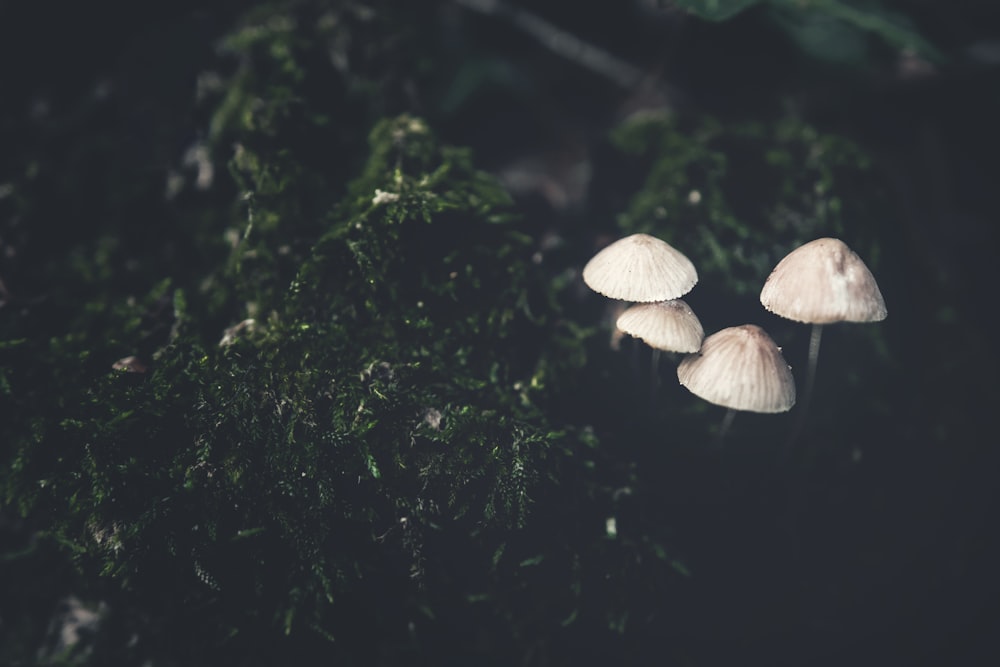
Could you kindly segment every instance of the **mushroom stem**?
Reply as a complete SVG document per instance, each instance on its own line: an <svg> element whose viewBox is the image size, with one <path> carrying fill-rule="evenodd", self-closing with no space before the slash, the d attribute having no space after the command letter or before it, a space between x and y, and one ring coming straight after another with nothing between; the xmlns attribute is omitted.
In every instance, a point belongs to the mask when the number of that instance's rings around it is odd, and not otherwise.
<svg viewBox="0 0 1000 667"><path fill-rule="evenodd" d="M640 359L642 346L640 340L634 338L629 342L631 349L629 364L630 362L630 370L633 377L637 378L641 376L641 363Z"/></svg>
<svg viewBox="0 0 1000 667"><path fill-rule="evenodd" d="M811 330L806 377L803 396L800 402L800 410L786 444L786 451L790 449L800 434L806 420L810 401L814 386L819 353L824 324L814 323Z"/></svg>
<svg viewBox="0 0 1000 667"><path fill-rule="evenodd" d="M650 396L651 404L655 407L658 391L659 381L658 368L661 352L658 348L653 348L651 357L650 378Z"/></svg>
<svg viewBox="0 0 1000 667"><path fill-rule="evenodd" d="M805 414L807 408L814 384L822 334L824 324L814 323L812 327L810 339L808 364L805 391L802 407L802 413Z"/></svg>
<svg viewBox="0 0 1000 667"><path fill-rule="evenodd" d="M722 421L717 436L717 440L721 443L731 426L737 411L732 408L728 408Z"/></svg>

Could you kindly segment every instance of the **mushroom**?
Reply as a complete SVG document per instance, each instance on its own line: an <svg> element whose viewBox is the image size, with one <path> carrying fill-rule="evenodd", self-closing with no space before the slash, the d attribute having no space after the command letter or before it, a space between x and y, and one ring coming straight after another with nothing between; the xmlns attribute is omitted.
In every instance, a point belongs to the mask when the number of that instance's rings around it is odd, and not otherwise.
<svg viewBox="0 0 1000 667"><path fill-rule="evenodd" d="M593 290L610 298L643 303L665 301L679 298L691 290L698 281L696 269L685 255L666 242L647 234L637 233L615 241L596 254L584 267L582 276L585 283Z"/></svg>
<svg viewBox="0 0 1000 667"><path fill-rule="evenodd" d="M725 435L737 411L748 411L762 413L778 413L788 411L795 403L796 393L794 381L789 367L776 344L764 330L756 325L748 324L721 330L705 338L698 353L686 357L678 367L677 375L680 384L702 399L728 409L719 432L720 439Z"/></svg>
<svg viewBox="0 0 1000 667"><path fill-rule="evenodd" d="M666 301L636 304L624 311L617 319L616 328L622 332L640 339L653 349L651 364L651 393L654 398L657 384L657 370L661 351L685 353L697 352L700 348L704 337L704 331L700 321L687 303L680 298Z"/></svg>
<svg viewBox="0 0 1000 667"><path fill-rule="evenodd" d="M760 295L760 301L767 310L790 320L812 324L805 391L802 406L803 416L807 408L815 377L823 325L836 322L865 322L880 321L886 318L887 312L883 297L872 274L861 258L841 240L833 238L821 238L805 244L794 250L779 262L766 280Z"/></svg>
<svg viewBox="0 0 1000 667"><path fill-rule="evenodd" d="M630 307L617 319L616 327L623 332L640 339L655 350L685 353L697 352L700 348L704 337L704 330L698 318L686 302L681 299L637 304Z"/></svg>
<svg viewBox="0 0 1000 667"><path fill-rule="evenodd" d="M687 257L665 241L644 233L636 233L618 240L605 247L587 262L582 273L583 280L591 289L609 298L645 304L652 304L676 300L691 290L698 281L696 269ZM651 362L651 400L655 399L659 352L654 344L654 351ZM643 320L644 315L634 314L626 322L633 316ZM625 331L621 326L619 317L619 330Z"/></svg>

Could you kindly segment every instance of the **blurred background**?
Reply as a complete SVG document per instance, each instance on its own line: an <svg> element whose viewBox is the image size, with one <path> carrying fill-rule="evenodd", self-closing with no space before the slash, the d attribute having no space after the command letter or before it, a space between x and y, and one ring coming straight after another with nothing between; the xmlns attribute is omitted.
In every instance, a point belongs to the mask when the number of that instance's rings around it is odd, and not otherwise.
<svg viewBox="0 0 1000 667"><path fill-rule="evenodd" d="M219 220L230 216L242 193L229 168L245 91L294 69L290 91L302 113L275 142L324 167L335 197L364 164L367 134L377 119L405 112L423 118L444 141L471 148L476 166L493 173L512 196L517 226L533 239L532 261L559 289L562 317L586 329L587 366L549 406L555 421L590 428L610 458L644 493L616 495L620 531L630 518L667 525L687 576L664 607L637 594L632 632L575 658L682 664L997 664L1000 617L996 408L1000 394L995 331L1000 93L1000 4L973 0L598 0L587 2L505 0L234 2L211 3L0 2L0 319L12 322L29 310L38 335L57 331L90 284L100 284L110 300L149 289L165 276L193 286L223 257ZM792 417L739 414L722 446L712 440L724 410L702 403L674 383L675 358L660 363L658 409L648 409L648 349L613 336L614 305L584 287L578 274L591 255L616 238L641 230L671 241L698 265L701 281L686 298L709 332L746 322L761 325L777 340L801 384L809 329L764 312L756 297L771 267L793 247L819 236L838 236L859 253L877 278L890 313L883 323L828 326L804 434L789 454L784 446ZM0 578L15 593L0 602L0 636L43 662L56 662L74 569L54 554L18 560L15 547L29 530L9 513L0 515L0 538L7 540ZM573 651L549 636L522 664L557 664ZM327 115L316 135L308 113L315 108ZM77 610L78 628L98 611Z"/></svg>

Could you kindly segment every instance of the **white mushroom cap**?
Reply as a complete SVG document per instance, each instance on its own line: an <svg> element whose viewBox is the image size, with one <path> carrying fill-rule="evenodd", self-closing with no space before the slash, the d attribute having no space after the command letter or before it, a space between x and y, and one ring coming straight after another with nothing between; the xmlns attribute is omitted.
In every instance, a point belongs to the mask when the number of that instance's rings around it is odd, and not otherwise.
<svg viewBox="0 0 1000 667"><path fill-rule="evenodd" d="M583 268L583 280L593 290L607 297L634 302L654 302L675 299L689 292L698 281L696 269L686 256L664 241L649 235L639 233L620 239L601 250Z"/></svg>
<svg viewBox="0 0 1000 667"><path fill-rule="evenodd" d="M696 395L711 403L738 410L766 413L787 412L795 403L795 386L793 376L778 347L764 330L754 325L742 325L721 330L705 338L699 353L686 357L680 364L677 371L679 383Z"/></svg>
<svg viewBox="0 0 1000 667"><path fill-rule="evenodd" d="M880 321L886 318L887 312L883 297L873 276L860 257L842 241L832 238L821 238L805 244L791 252L778 263L766 281L760 295L761 304L769 311L791 320L807 323L824 324L841 321L860 322Z"/></svg>
<svg viewBox="0 0 1000 667"><path fill-rule="evenodd" d="M704 330L698 318L686 302L680 299L668 301L638 304L630 307L618 318L616 325L620 331L639 338L653 348L670 352L693 353L700 349L704 335Z"/></svg>

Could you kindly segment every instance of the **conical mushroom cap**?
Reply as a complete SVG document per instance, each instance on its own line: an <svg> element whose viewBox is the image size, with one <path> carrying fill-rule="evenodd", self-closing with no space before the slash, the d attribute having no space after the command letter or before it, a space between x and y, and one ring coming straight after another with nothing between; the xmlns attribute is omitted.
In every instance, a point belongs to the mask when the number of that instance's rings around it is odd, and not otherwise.
<svg viewBox="0 0 1000 667"><path fill-rule="evenodd" d="M618 318L616 325L620 331L639 338L653 348L670 352L693 353L700 349L704 335L704 330L699 320L687 303L680 299L668 301L636 304L630 307Z"/></svg>
<svg viewBox="0 0 1000 667"><path fill-rule="evenodd" d="M649 235L640 233L623 238L609 245L596 254L583 268L583 280L593 290L607 297L634 302L655 302L675 299L689 292L698 281L696 269L686 256L664 241Z"/></svg>
<svg viewBox="0 0 1000 667"><path fill-rule="evenodd" d="M754 325L742 325L721 330L705 338L699 353L687 357L679 364L677 373L680 384L696 395L711 403L738 410L766 413L786 412L794 405L796 392L793 376L778 347L764 330Z"/></svg>
<svg viewBox="0 0 1000 667"><path fill-rule="evenodd" d="M766 281L760 295L760 301L767 310L788 319L806 323L823 324L841 321L859 322L880 321L888 315L883 297L873 276L860 257L842 241L832 238L821 238L805 244L794 250L779 262Z"/></svg>

